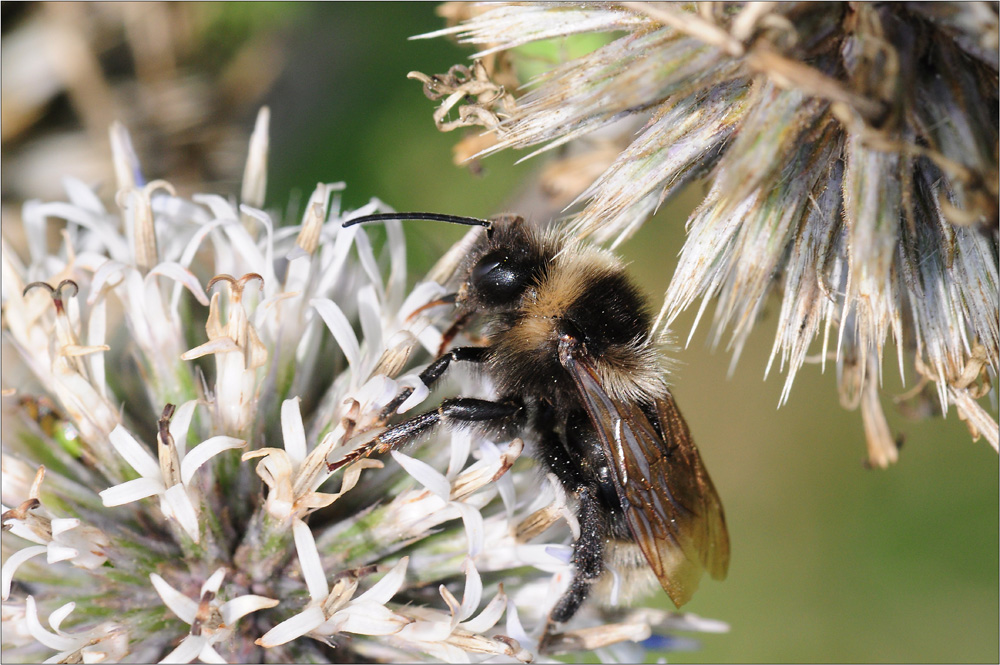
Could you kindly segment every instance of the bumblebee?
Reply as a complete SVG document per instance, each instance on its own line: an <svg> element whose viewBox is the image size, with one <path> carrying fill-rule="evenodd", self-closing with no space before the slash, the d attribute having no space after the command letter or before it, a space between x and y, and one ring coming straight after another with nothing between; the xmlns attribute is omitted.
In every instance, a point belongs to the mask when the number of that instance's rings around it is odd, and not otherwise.
<svg viewBox="0 0 1000 665"><path fill-rule="evenodd" d="M727 574L730 548L723 507L686 424L665 381L661 361L651 339L652 322L645 300L612 253L575 241L560 231L536 231L515 216L487 220L430 213L389 213L351 219L344 226L378 221L419 219L482 226L486 229L456 271L460 281L457 291L431 304L455 304L456 320L446 334L441 354L419 376L431 387L455 361L478 364L492 379L499 395L494 401L461 397L444 400L439 407L386 428L371 442L330 465L336 469L364 456L396 449L441 426L470 427L485 434L510 438L525 432L534 443L536 458L555 475L574 501L581 532L571 555L575 577L549 614L550 621L567 622L591 594L607 597L618 574L619 588L629 594L646 592L655 578L678 608L692 598L704 571L719 580ZM479 320L485 345L445 348L460 330ZM392 414L410 393L407 389L387 406L385 414Z"/></svg>

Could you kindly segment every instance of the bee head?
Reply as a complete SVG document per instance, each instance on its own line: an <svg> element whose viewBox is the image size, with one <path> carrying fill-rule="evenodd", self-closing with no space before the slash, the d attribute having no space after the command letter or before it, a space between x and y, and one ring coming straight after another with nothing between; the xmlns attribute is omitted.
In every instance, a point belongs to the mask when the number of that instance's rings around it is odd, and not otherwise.
<svg viewBox="0 0 1000 665"><path fill-rule="evenodd" d="M471 310L486 308L502 310L519 306L523 294L538 284L553 254L540 235L532 231L520 216L503 216L495 219L489 233L480 239L478 246L471 251L464 268L466 280L460 292L460 299Z"/></svg>
<svg viewBox="0 0 1000 665"><path fill-rule="evenodd" d="M477 251L474 250L466 269L467 278L460 297L472 307L502 308L515 305L536 276L545 261L537 250L538 243L523 224L523 219L516 216L503 216L494 221L475 218L432 213L381 213L356 218L346 221L344 227L371 222L393 220L416 220L437 221L486 227L486 232Z"/></svg>

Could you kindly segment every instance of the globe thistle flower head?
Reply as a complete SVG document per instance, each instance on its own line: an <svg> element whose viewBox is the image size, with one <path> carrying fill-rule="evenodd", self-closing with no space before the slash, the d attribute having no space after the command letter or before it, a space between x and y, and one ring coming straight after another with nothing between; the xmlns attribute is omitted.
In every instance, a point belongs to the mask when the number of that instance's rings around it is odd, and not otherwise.
<svg viewBox="0 0 1000 665"><path fill-rule="evenodd" d="M570 191L571 227L581 236L616 245L633 234L665 201L697 178L707 178L711 187L687 223L688 235L658 319L663 330L699 300L698 321L714 301L712 344L726 343L736 361L772 293L782 300L771 361L788 373L781 401L787 401L797 370L808 360L836 361L842 405L863 410L870 464L883 467L897 459L897 445L884 416L878 395L886 350L894 347L903 378L918 382L909 401L933 399L941 413L954 406L973 434L998 447L997 421L979 402L995 383L1000 345L997 292L998 178L997 71L998 22L996 4L985 3L790 3L508 3L448 9L461 23L423 37L450 35L480 48L470 75L411 76L423 81L429 97L443 100L434 120L442 130L482 125L489 136L470 139L478 157L513 148L558 155L540 177ZM606 34L605 45L557 64L520 87L513 86L518 48L527 43L593 33Z"/></svg>
<svg viewBox="0 0 1000 665"><path fill-rule="evenodd" d="M181 198L167 181L145 182L124 127L111 128L118 189L115 212L84 183L67 179L65 203L28 202L22 209L26 259L5 235L2 246L3 308L2 550L3 658L61 662L468 661L492 658L526 662L537 658L550 607L570 582L574 516L558 482L543 479L525 455L523 440L494 441L462 431L442 431L426 442L380 459L363 457L330 471L387 425L386 406L404 390L412 391L396 411L408 412L430 396L414 366L441 346L440 309L425 307L440 297L463 252L461 244L445 256L426 281L407 291L405 245L400 222L387 223L381 248L362 229L341 226L352 217L386 209L376 200L352 213L339 210L339 184L318 184L299 223L281 227L261 208L266 177L267 110L254 129L240 205L214 193ZM667 639L670 630L723 630L726 626L687 615L592 606L548 640L552 651L596 650L645 658L638 640ZM456 371L453 382L465 393L489 394L490 386Z"/></svg>

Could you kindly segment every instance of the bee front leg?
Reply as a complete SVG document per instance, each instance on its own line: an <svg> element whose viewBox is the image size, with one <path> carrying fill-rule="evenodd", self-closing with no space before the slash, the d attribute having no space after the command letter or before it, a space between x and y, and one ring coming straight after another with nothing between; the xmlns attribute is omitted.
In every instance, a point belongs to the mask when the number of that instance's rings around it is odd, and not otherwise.
<svg viewBox="0 0 1000 665"><path fill-rule="evenodd" d="M490 350L490 347L457 347L441 355L430 364L420 373L419 378L429 388L440 379L453 361L459 361L480 363L485 361ZM380 415L380 420L387 421L413 392L413 388L407 388L402 391L385 406Z"/></svg>

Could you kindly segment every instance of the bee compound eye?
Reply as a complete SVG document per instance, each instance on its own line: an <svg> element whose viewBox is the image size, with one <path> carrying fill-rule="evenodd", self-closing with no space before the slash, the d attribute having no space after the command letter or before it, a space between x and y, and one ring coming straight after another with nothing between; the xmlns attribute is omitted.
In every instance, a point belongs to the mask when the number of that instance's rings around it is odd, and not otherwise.
<svg viewBox="0 0 1000 665"><path fill-rule="evenodd" d="M471 280L474 285L478 285L488 278L489 274L501 265L502 258L491 255L484 256L474 267L471 274Z"/></svg>
<svg viewBox="0 0 1000 665"><path fill-rule="evenodd" d="M479 296L488 304L497 305L508 303L517 298L523 291L528 282L529 272L524 265L501 252L491 252L478 261L472 271L470 278L471 285Z"/></svg>

